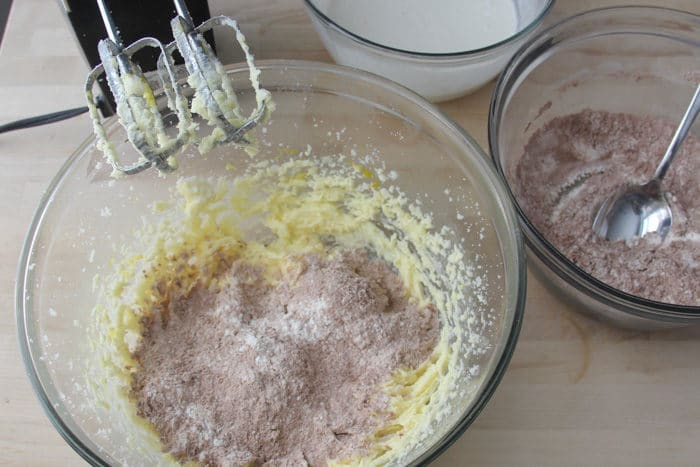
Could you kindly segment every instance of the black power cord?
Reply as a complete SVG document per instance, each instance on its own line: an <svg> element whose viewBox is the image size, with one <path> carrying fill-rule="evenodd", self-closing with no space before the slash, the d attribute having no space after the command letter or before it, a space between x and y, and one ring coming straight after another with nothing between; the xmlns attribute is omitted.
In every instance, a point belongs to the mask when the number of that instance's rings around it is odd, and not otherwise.
<svg viewBox="0 0 700 467"><path fill-rule="evenodd" d="M19 120L5 124L0 125L0 133L4 133L10 131L24 129L60 121L80 115L88 111L88 107L85 106L51 113L32 117Z"/></svg>

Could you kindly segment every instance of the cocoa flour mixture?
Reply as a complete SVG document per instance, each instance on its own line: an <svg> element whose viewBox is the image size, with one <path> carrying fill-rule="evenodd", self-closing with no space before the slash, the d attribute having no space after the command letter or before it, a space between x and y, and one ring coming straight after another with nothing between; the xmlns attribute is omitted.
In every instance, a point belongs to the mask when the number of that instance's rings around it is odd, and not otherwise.
<svg viewBox="0 0 700 467"><path fill-rule="evenodd" d="M437 311L431 307L417 307L409 302L401 279L382 261L371 259L365 251L356 250L330 260L313 255L296 259L292 270L273 283L265 279L261 268L236 260L213 291L200 287L182 297L175 292L144 324L143 339L135 355L141 366L133 378L132 393L140 415L148 419L159 433L165 448L180 460L194 460L209 465L325 465L329 459L344 459L360 453L368 446L368 437L391 420L387 397L380 388L397 368L415 368L430 355L440 335Z"/></svg>
<svg viewBox="0 0 700 467"><path fill-rule="evenodd" d="M542 234L560 251L580 267L603 282L628 293L657 301L700 307L700 140L691 136L687 138L664 181L664 189L672 194L670 201L673 213L672 231L663 242L656 234L629 242L610 242L596 237L591 228L593 216L602 202L617 187L626 183L644 183L650 179L675 130L675 123L659 119L623 114L586 110L579 113L554 119L534 134L526 146L516 170L514 188L524 212Z"/></svg>

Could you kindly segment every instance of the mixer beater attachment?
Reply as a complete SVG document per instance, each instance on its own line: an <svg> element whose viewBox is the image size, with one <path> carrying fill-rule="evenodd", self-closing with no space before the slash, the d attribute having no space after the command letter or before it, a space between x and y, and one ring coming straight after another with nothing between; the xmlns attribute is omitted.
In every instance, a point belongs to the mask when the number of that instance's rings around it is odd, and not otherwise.
<svg viewBox="0 0 700 467"><path fill-rule="evenodd" d="M258 77L260 72L254 66L253 57L236 21L226 16L214 17L195 27L184 0L174 0L178 15L170 22L175 41L166 47L166 56L162 56L159 62L163 66L172 61L172 52L176 46L184 60L189 75L188 82L196 92L191 107L192 112L199 114L214 130L211 135L200 140L200 151L205 152L213 145L229 143L246 143L245 134L267 116L272 106L269 92L260 88ZM240 113L237 97L230 79L210 46L204 38L202 34L218 26L231 28L236 33L236 38L244 53L250 72L250 83L255 93L257 107L249 117L243 117Z"/></svg>
<svg viewBox="0 0 700 467"><path fill-rule="evenodd" d="M165 60L158 73L162 86L173 91L172 98L169 102L178 119L178 135L174 138L168 137L165 132L165 125L156 103L153 90L143 73L139 65L132 61L131 56L136 52L147 47L153 47L159 50L162 57L168 57L163 44L155 38L149 37L140 39L124 48L117 29L103 0L97 1L109 37L98 42L98 52L102 62L89 73L85 90L99 148L103 151L117 173L132 174L140 172L154 165L163 172L172 171L176 166L172 155L186 144L189 138L191 119L186 101L177 85L173 60ZM96 80L104 74L117 106L116 110L120 122L125 129L129 140L140 154L140 160L131 165L122 165L112 144L109 140L97 110L93 89Z"/></svg>
<svg viewBox="0 0 700 467"><path fill-rule="evenodd" d="M258 79L259 71L255 68L252 55L235 21L225 16L213 17L195 28L183 0L174 0L178 15L170 22L175 40L166 46L155 38L149 37L140 39L128 46L123 46L116 27L103 0L97 0L109 37L98 44L98 51L102 62L89 73L85 90L99 148L103 151L114 170L113 174L135 174L153 166L164 172L173 171L178 165L173 155L191 142L197 145L200 153L205 153L214 146L229 143L250 144L245 134L265 118L273 108L269 93L260 87ZM233 28L250 70L250 81L255 93L257 107L248 118L241 115L235 91L226 72L202 34L216 26ZM126 131L128 139L142 157L132 165L123 165L108 137L97 109L93 92L94 84L103 74L116 101L119 121ZM177 134L173 137L166 133L166 124L157 105L154 90L141 69L131 58L134 53L146 47L156 48L159 52L157 78L167 97L167 105L177 118ZM190 107L177 78L172 54L176 48L184 59L189 76L188 82L194 92ZM210 135L198 138L191 112L201 116L213 129Z"/></svg>

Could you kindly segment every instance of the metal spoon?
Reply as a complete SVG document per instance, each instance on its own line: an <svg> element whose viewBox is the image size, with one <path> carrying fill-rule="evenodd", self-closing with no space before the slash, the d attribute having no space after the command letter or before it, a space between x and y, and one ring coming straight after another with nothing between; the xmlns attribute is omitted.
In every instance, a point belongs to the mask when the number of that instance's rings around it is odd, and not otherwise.
<svg viewBox="0 0 700 467"><path fill-rule="evenodd" d="M698 85L694 95L677 129L667 150L660 162L652 179L644 185L630 185L621 187L610 197L603 202L593 220L593 229L597 235L610 241L627 240L656 232L663 240L669 232L672 222L672 212L667 200L661 188L661 183L700 110L700 85Z"/></svg>

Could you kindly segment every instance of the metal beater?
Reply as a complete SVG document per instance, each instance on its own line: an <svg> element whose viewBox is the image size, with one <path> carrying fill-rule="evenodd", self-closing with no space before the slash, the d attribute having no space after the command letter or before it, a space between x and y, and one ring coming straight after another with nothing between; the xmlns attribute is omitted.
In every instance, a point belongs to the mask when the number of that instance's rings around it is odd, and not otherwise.
<svg viewBox="0 0 700 467"><path fill-rule="evenodd" d="M230 143L248 144L245 134L265 118L271 109L270 93L260 87L258 80L259 71L254 67L253 58L243 36L234 20L224 16L213 17L195 28L183 0L174 0L178 15L170 22L175 40L166 46L155 38L149 37L140 39L128 46L123 45L113 20L103 0L97 0L108 34L97 46L102 63L89 72L85 90L99 148L105 153L116 174L135 174L153 166L166 173L178 167L174 155L190 143L195 143L203 154L215 145ZM222 65L202 34L216 26L229 27L233 29L245 55L250 71L250 81L256 96L257 107L249 117L243 117L240 113L235 90ZM107 135L97 109L93 91L95 81L104 74L116 102L119 121L125 129L129 140L141 156L133 165L123 165ZM166 132L166 124L156 103L154 89L138 65L131 58L134 53L146 47L153 47L159 50L156 84L162 87L167 97L167 105L177 119L177 135L169 136ZM184 96L182 87L177 80L172 52L177 48L184 59L189 76L187 81L195 92L190 104ZM198 138L191 113L197 113L214 128L210 135Z"/></svg>
<svg viewBox="0 0 700 467"><path fill-rule="evenodd" d="M226 16L213 17L195 28L189 12L183 0L173 0L178 14L170 23L175 41L166 47L166 56L162 56L158 63L165 65L172 60L172 53L176 46L184 59L189 75L188 82L195 92L191 110L204 118L212 126L216 128L211 136L211 142L203 138L204 144L222 144L232 142L236 143L247 142L243 136L265 117L269 109L270 95L267 91L261 89L258 80L259 71L254 66L253 57L236 21ZM204 38L203 33L217 26L229 27L235 31L236 38L244 53L250 72L250 82L256 94L257 107L249 117L245 118L240 113L235 91L227 73L209 45Z"/></svg>

